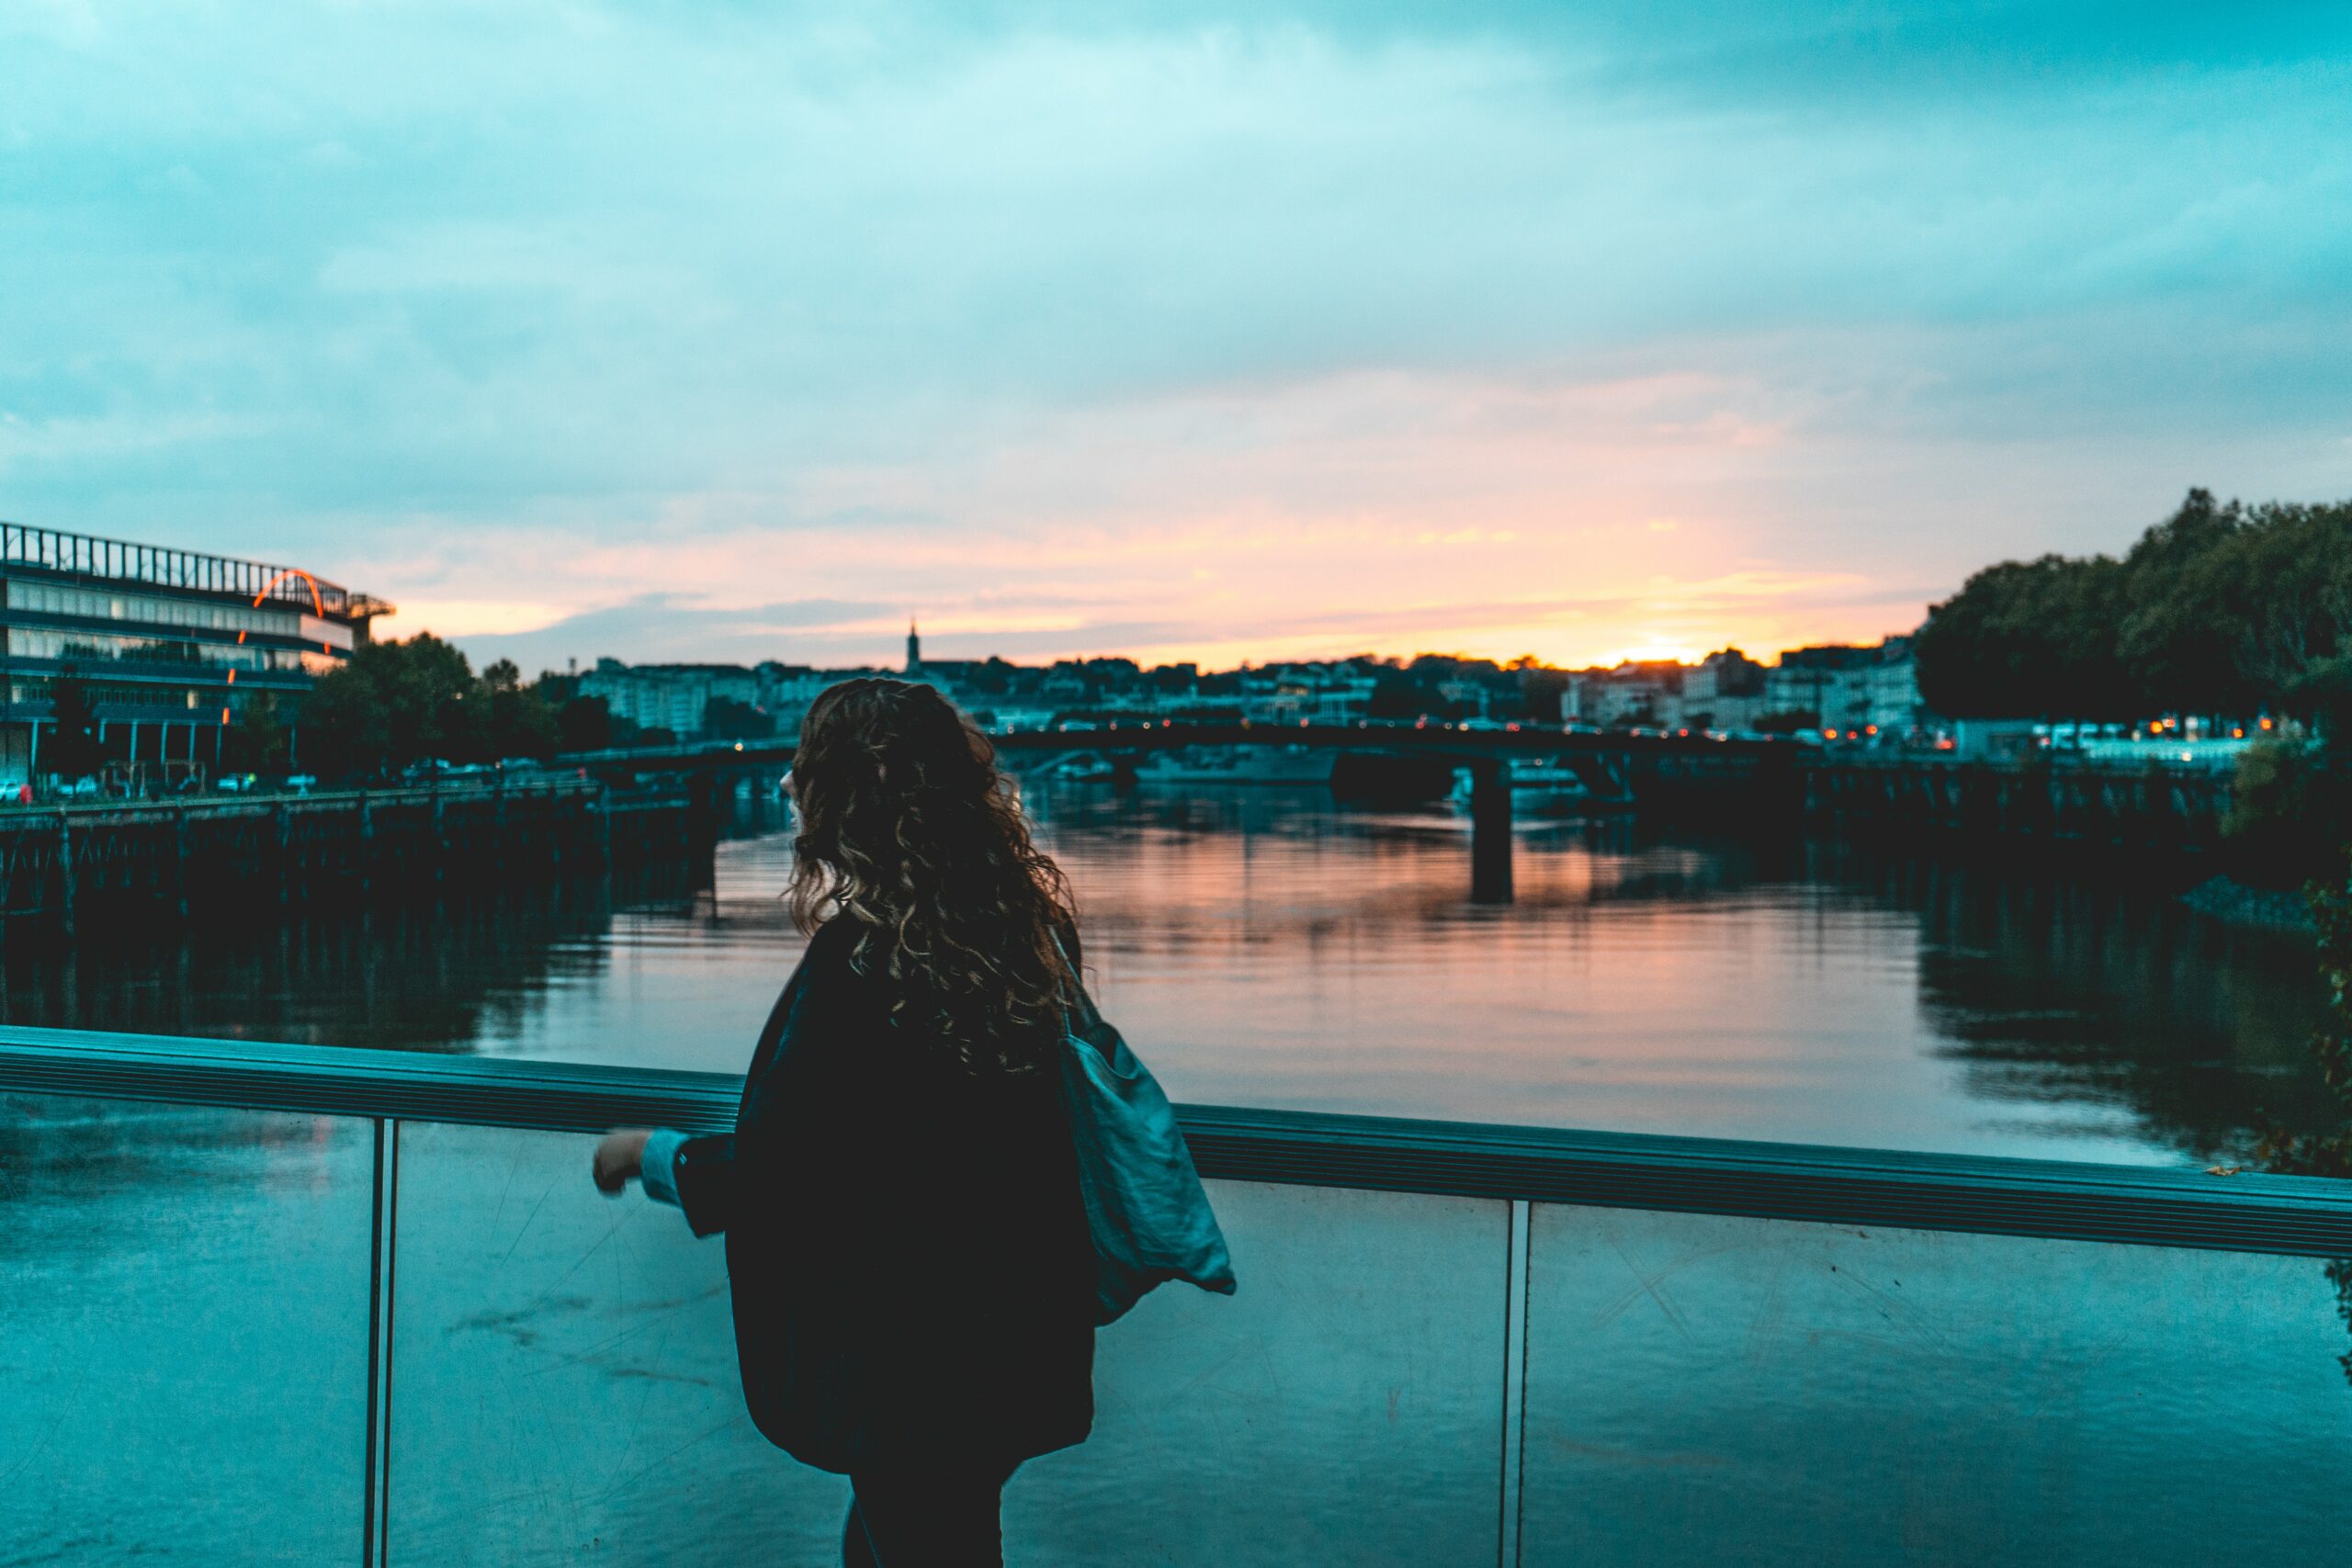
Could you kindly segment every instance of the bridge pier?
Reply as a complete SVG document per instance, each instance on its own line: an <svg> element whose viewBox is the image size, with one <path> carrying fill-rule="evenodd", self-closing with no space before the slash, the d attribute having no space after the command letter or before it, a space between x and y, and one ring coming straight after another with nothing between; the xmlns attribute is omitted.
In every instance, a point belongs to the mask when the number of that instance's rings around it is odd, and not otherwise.
<svg viewBox="0 0 2352 1568"><path fill-rule="evenodd" d="M1507 763L1495 759L1472 763L1471 818L1472 822L1472 902L1507 905L1514 900L1511 820L1511 789Z"/></svg>

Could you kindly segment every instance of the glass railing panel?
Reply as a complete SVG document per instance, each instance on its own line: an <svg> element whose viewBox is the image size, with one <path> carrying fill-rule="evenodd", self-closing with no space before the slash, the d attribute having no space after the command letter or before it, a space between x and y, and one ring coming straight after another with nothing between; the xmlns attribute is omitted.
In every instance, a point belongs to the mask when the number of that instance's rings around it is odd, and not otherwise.
<svg viewBox="0 0 2352 1568"><path fill-rule="evenodd" d="M1634 1565L2050 1562L2070 1564L2352 1561L2352 1396L2343 1299L2321 1259L1537 1205L1531 1232L1522 1561Z"/></svg>
<svg viewBox="0 0 2352 1568"><path fill-rule="evenodd" d="M395 1562L654 1564L832 1561L848 1498L844 1481L798 1465L760 1438L742 1409L720 1244L693 1240L677 1213L636 1196L607 1201L587 1181L587 1138L411 1124L401 1137L390 1553ZM1507 1205L1478 1201L1213 1183L1244 1284L1235 1299L1167 1286L1100 1338L1097 1430L1086 1445L1030 1461L1007 1492L1006 1528L1019 1562L1045 1564L1371 1564L1483 1560L1494 1552L1498 1513Z"/></svg>
<svg viewBox="0 0 2352 1568"><path fill-rule="evenodd" d="M588 1179L593 1140L576 1135L412 1122L401 1127L392 1372L389 1560L393 1563L673 1565L836 1561L847 1482L796 1464L752 1427L741 1398L722 1244L694 1239L678 1212L630 1193L617 1201L599 1195Z"/></svg>
<svg viewBox="0 0 2352 1568"><path fill-rule="evenodd" d="M372 1126L361 1121L28 1095L0 1096L0 1561L11 1563L165 1562L206 1567L358 1561L363 1539L373 1163Z"/></svg>
<svg viewBox="0 0 2352 1568"><path fill-rule="evenodd" d="M1031 1461L1006 1493L1008 1558L1024 1562L1238 1568L1492 1562L1499 1520L1509 1205L1498 1201L1212 1180L1208 1185L1242 1283L1233 1298L1213 1297L1185 1285L1165 1285L1098 1337L1096 1429L1086 1444Z"/></svg>

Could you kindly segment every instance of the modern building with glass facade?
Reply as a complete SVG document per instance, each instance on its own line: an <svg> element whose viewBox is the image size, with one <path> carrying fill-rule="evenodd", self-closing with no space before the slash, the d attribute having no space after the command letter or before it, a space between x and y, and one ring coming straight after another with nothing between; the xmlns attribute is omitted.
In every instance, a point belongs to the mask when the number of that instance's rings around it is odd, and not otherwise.
<svg viewBox="0 0 2352 1568"><path fill-rule="evenodd" d="M368 636L369 622L392 606L299 569L0 523L0 784L14 784L44 773L40 748L53 734L56 683L69 676L83 683L105 761L161 780L218 767L224 733L259 694L275 697L282 717L299 725L300 699L320 674L340 666Z"/></svg>

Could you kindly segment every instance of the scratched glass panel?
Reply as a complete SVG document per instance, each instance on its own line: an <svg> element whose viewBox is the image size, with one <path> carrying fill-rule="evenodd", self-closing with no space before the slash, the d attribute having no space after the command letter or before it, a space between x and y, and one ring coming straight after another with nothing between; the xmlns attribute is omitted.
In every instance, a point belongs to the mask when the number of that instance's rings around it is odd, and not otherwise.
<svg viewBox="0 0 2352 1568"><path fill-rule="evenodd" d="M39 1096L0 1096L0 1562L305 1563L356 1559L361 1546L372 1172L369 1124L334 1119Z"/></svg>
<svg viewBox="0 0 2352 1568"><path fill-rule="evenodd" d="M803 1468L764 1443L741 1410L719 1245L692 1240L676 1213L635 1197L608 1202L587 1185L588 1139L444 1127L410 1127L403 1135L392 1475L392 1558L433 1562L681 1564L832 1561L848 1493L843 1480ZM1213 1183L1244 1284L1233 1300L1167 1286L1101 1337L1096 1433L1086 1445L1030 1461L1007 1491L1009 1555L1037 1565L1399 1563L1481 1560L1494 1551L1498 1514L1506 1220L1502 1205L1465 1201Z"/></svg>
<svg viewBox="0 0 2352 1568"><path fill-rule="evenodd" d="M1498 1539L1508 1205L1484 1201L1216 1181L1208 1184L1241 1281L1237 1296L1216 1298L1185 1285L1163 1286L1099 1337L1096 1429L1087 1444L1030 1461L1006 1493L1008 1560L1070 1568L1103 1564L1233 1568L1493 1562Z"/></svg>
<svg viewBox="0 0 2352 1568"><path fill-rule="evenodd" d="M589 1182L591 1138L413 1122L401 1132L389 1555L393 1563L680 1565L836 1562L847 1482L799 1465L767 1443L751 1424L741 1397L721 1243L694 1239L677 1211L641 1198L605 1199Z"/></svg>
<svg viewBox="0 0 2352 1568"><path fill-rule="evenodd" d="M2352 1398L2346 1297L2321 1260L1542 1205L1534 1213L1532 1242L1523 1560L1631 1565L2044 1562L2075 1565L2206 1562L2352 1562Z"/></svg>

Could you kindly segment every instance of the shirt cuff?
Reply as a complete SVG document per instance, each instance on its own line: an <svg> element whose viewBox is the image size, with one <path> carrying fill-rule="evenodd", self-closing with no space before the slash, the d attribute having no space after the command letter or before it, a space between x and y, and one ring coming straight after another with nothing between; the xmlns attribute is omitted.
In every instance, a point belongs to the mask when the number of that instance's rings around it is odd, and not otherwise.
<svg viewBox="0 0 2352 1568"><path fill-rule="evenodd" d="M641 1158L640 1181L647 1197L675 1206L681 1203L676 1182L676 1156L688 1135L673 1130L663 1129L653 1132L648 1139Z"/></svg>

